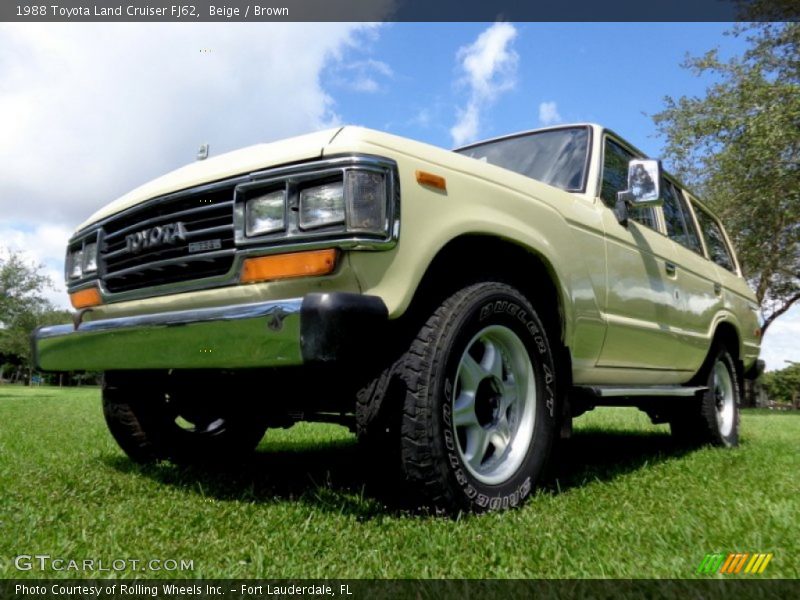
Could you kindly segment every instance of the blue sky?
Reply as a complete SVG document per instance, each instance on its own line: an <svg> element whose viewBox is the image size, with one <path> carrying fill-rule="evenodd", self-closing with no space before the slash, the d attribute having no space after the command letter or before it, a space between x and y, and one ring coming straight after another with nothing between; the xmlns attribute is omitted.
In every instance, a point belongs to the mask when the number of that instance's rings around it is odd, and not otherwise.
<svg viewBox="0 0 800 600"><path fill-rule="evenodd" d="M347 123L375 128L449 148L469 141L560 122L594 121L610 127L652 156L660 156L661 143L650 116L662 109L664 96L701 95L710 81L679 67L687 54L698 55L718 46L723 57L741 53L746 42L723 34L729 24L657 23L597 24L389 23L268 24L246 23L200 24L0 24L0 244L23 250L33 261L42 262L56 284L49 297L60 306L67 303L62 281L64 244L75 227L97 209L141 183L193 160L199 143L211 143L211 154ZM785 359L800 360L800 307L794 308L768 332L763 354L771 368L781 368Z"/></svg>
<svg viewBox="0 0 800 600"><path fill-rule="evenodd" d="M662 109L664 95L701 94L709 80L699 78L679 66L688 53L696 55L718 46L724 56L739 53L744 46L743 40L723 35L730 25L713 23L567 24L515 23L516 36L509 45L518 56L513 85L484 110L479 138L540 126L539 107L542 102L555 102L559 114L564 122L593 121L609 126L651 155L659 154L662 142L656 138L651 115ZM350 79L335 66L323 75L336 99L335 109L345 122L357 123L451 148L453 143L449 131L467 93L457 55L460 48L470 45L487 28L487 24L390 24L382 28L374 40L366 41L359 51L391 68L391 75L375 71L369 72L378 86L370 93L354 88Z"/></svg>

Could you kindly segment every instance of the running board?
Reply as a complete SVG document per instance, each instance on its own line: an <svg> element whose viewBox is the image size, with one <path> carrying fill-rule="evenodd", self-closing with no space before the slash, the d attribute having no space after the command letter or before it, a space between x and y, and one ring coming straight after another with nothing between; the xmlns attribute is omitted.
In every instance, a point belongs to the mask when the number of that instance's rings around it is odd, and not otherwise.
<svg viewBox="0 0 800 600"><path fill-rule="evenodd" d="M597 399L611 398L664 397L693 397L700 393L709 390L704 386L688 387L682 386L574 386L573 390L581 395Z"/></svg>

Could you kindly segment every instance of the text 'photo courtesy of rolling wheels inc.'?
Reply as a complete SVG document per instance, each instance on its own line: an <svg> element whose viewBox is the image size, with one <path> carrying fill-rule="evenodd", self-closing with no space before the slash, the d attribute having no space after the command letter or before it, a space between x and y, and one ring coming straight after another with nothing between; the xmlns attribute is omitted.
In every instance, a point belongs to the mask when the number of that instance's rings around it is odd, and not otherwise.
<svg viewBox="0 0 800 600"><path fill-rule="evenodd" d="M0 600L264 600L271 598L411 599L524 598L782 599L800 597L800 532L796 476L800 471L800 68L800 13L792 2L695 0L666 3L375 0L248 1L56 0L54 4L13 0L0 8Z"/></svg>

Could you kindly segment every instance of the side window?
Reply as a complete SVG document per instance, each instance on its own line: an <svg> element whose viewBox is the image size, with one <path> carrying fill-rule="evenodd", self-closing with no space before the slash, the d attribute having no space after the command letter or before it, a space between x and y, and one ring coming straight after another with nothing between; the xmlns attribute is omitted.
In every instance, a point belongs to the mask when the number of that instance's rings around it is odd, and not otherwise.
<svg viewBox="0 0 800 600"><path fill-rule="evenodd" d="M635 157L611 139L606 138L604 149L604 157L603 176L601 192L601 197L606 205L611 208L615 207L617 196L617 192L625 190L627 186L627 180L628 162Z"/></svg>
<svg viewBox="0 0 800 600"><path fill-rule="evenodd" d="M688 248L702 254L702 248L693 222L690 215L687 211L687 206L681 192L668 181L662 180L663 209L668 237Z"/></svg>
<svg viewBox="0 0 800 600"><path fill-rule="evenodd" d="M711 260L721 266L731 271L735 271L734 264L730 253L727 247L720 227L709 214L695 205L697 219L705 239Z"/></svg>
<svg viewBox="0 0 800 600"><path fill-rule="evenodd" d="M683 244L686 234L686 227L681 208L678 202L677 195L672 185L668 181L662 180L662 186L663 208L667 233L668 237L678 242Z"/></svg>
<svg viewBox="0 0 800 600"><path fill-rule="evenodd" d="M686 241L685 245L699 254L703 255L702 245L700 241L700 237L693 219L686 199L681 191L676 188L676 195L683 214L686 227Z"/></svg>
<svg viewBox="0 0 800 600"><path fill-rule="evenodd" d="M604 149L604 162L601 192L601 196L606 206L612 208L616 205L617 192L625 190L627 186L627 178L628 164L635 156L611 139L606 138ZM655 219L654 210L650 207L641 208L631 207L629 211L630 218L651 228L657 229Z"/></svg>

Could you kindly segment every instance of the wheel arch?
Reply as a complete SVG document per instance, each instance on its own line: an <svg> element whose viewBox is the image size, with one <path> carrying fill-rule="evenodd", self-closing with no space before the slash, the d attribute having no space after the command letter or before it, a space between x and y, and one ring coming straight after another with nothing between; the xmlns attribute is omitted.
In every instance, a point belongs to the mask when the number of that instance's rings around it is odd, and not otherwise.
<svg viewBox="0 0 800 600"><path fill-rule="evenodd" d="M709 350L705 359L693 378L691 382L703 383L704 376L708 371L715 356L714 350L722 344L729 351L737 368L739 381L742 386L743 369L744 371L742 358L743 346L742 337L736 323L723 315L713 326L713 333L710 338Z"/></svg>
<svg viewBox="0 0 800 600"><path fill-rule="evenodd" d="M711 347L721 343L732 353L734 359L738 361L742 359L743 345L742 337L737 324L731 320L723 316L715 325L713 334Z"/></svg>
<svg viewBox="0 0 800 600"><path fill-rule="evenodd" d="M551 341L563 346L567 345L571 312L569 303L564 300L568 295L551 262L539 252L532 248L493 234L477 233L466 233L453 238L440 248L428 266L416 289L409 308L414 312L436 305L448 295L463 286L479 279L496 279L510 284L518 289L543 313L541 317Z"/></svg>

